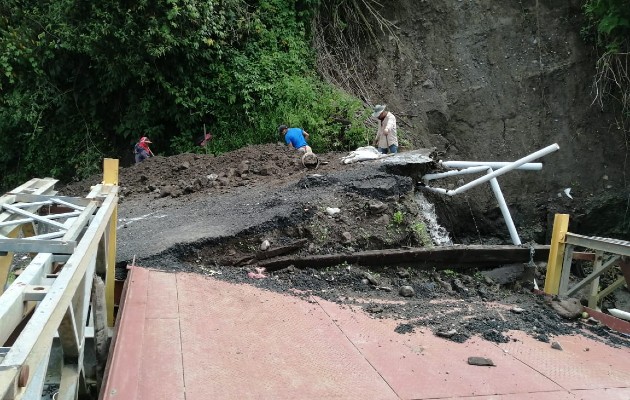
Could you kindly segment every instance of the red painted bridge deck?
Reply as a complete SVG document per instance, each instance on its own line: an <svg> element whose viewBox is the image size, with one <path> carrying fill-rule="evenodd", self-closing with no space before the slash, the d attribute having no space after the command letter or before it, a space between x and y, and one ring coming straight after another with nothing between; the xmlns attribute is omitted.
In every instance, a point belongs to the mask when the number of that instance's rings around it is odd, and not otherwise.
<svg viewBox="0 0 630 400"><path fill-rule="evenodd" d="M472 399L523 399L552 400L630 399L630 350L615 348L581 336L567 336L555 338L563 345L563 352L518 332L512 334L518 341L497 345L477 338L458 344L436 337L428 331L401 335L395 333L396 321L371 318L359 310L314 298L309 301L259 289L250 285L237 285L190 273L170 273L136 267L129 273L127 293L110 362L109 373L102 392L102 399L192 400L225 399ZM469 366L466 361L469 356L491 357L497 367Z"/></svg>

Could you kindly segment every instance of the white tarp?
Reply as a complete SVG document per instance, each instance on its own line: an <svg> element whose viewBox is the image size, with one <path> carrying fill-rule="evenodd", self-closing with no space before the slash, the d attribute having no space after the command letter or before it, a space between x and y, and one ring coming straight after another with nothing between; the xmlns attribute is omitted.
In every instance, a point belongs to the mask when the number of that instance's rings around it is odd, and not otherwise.
<svg viewBox="0 0 630 400"><path fill-rule="evenodd" d="M367 146L365 147L360 147L353 151L348 154L348 155L341 158L341 162L344 164L349 164L369 160L375 160L389 156L386 154L381 154L375 147L371 146Z"/></svg>

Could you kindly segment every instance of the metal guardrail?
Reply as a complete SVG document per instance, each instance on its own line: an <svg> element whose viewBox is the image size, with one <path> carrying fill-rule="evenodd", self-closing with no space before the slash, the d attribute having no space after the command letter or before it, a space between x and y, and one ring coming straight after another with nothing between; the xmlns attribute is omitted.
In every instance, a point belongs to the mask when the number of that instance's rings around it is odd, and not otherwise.
<svg viewBox="0 0 630 400"><path fill-rule="evenodd" d="M54 180L34 180L1 197L0 232L7 232L0 239L0 266L10 265L13 252L38 252L30 263L0 297L0 399L40 399L47 376L53 343L58 343L61 350L59 389L56 399L76 399L80 394L89 398L91 392L86 383L89 377L100 384L100 376L87 376L84 364L88 334L93 336L97 359L106 357L107 325L113 325L113 298L118 190L118 160L106 159L104 163L104 183L94 187L86 199L55 197ZM37 210L52 205L61 205L73 211L45 216L37 215ZM0 267L0 288L4 286L8 269ZM48 226L53 232L37 232L42 226ZM41 187L37 190L30 190L32 185ZM104 289L101 278L105 280Z"/></svg>
<svg viewBox="0 0 630 400"><path fill-rule="evenodd" d="M565 296L571 296L590 284L590 290L588 301L589 308L596 308L602 299L627 282L625 277L621 276L610 285L601 291L599 287L599 277L614 266L630 266L630 261L625 261L622 257L630 257L630 242L618 239L579 235L567 231L569 216L565 214L557 214L555 218L545 285L545 292ZM569 288L570 271L576 247L580 247L594 251L593 272L576 284Z"/></svg>

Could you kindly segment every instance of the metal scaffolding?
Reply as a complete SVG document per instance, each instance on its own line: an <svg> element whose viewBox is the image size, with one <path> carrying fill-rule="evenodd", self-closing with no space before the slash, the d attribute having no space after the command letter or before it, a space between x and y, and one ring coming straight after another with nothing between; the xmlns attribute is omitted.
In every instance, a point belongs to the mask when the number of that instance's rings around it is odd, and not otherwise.
<svg viewBox="0 0 630 400"><path fill-rule="evenodd" d="M41 398L43 386L57 375L59 388L56 399L91 398L94 393L88 386L87 381L99 383L98 368L85 369L86 338L94 345L97 360L106 357L108 334L108 327L113 325L113 298L116 245L116 226L118 194L118 160L105 159L103 183L95 186L86 198L57 196L54 186L57 181L49 178L32 180L0 197L0 336L0 400ZM7 280L14 253L32 253L32 260L9 286Z"/></svg>

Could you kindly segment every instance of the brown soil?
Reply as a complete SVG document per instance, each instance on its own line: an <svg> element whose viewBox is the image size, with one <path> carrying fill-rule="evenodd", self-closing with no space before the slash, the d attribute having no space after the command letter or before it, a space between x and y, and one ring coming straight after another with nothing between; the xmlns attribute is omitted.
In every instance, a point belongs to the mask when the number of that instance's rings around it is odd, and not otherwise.
<svg viewBox="0 0 630 400"><path fill-rule="evenodd" d="M488 265L473 269L455 265L385 265L369 268L344 263L333 267L297 269L291 266L271 273L257 268L257 260L282 255L344 253L362 250L434 245L426 230L426 222L414 198L414 179L389 171L376 161L343 166L338 159L345 154L333 153L319 155L320 166L313 170L303 168L298 153L276 144L249 147L219 156L186 154L170 157L155 157L120 171L121 196L119 209L118 258L123 267L137 255L137 264L172 271L190 271L240 284L248 284L305 298L314 295L345 305L359 305L375 318L395 318L401 320L396 332L409 333L418 327L428 327L447 340L461 342L476 334L495 342L509 341L511 330L522 330L543 341L560 334L585 334L616 346L630 344L626 338L587 320L565 321L540 297L531 293L531 281L514 280L500 285L480 273L498 266ZM64 194L84 196L99 178L75 183L63 189ZM535 275L541 286L544 280L544 265L537 265ZM341 209L331 216L327 208Z"/></svg>

